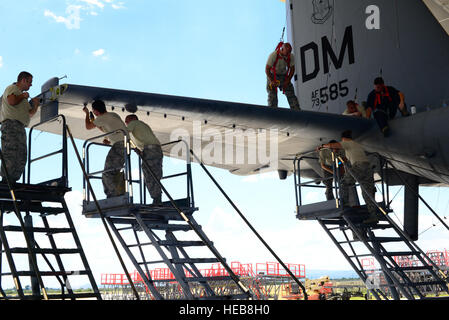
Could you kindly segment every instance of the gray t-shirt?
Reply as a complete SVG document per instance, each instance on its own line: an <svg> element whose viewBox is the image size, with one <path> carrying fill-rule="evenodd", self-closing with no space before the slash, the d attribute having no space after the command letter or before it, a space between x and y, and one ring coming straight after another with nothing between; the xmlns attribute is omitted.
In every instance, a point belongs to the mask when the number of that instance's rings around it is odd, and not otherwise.
<svg viewBox="0 0 449 320"><path fill-rule="evenodd" d="M284 75L287 73L288 65L286 61L281 57L277 61L275 70L277 75ZM278 51L274 51L274 52L270 54L268 58L267 63L268 66L273 67L274 63L276 62L277 52ZM295 58L293 53L291 53L290 61L290 65L291 67L295 65Z"/></svg>
<svg viewBox="0 0 449 320"><path fill-rule="evenodd" d="M93 123L102 131L105 133L112 132L119 129L123 129L125 133L127 130L125 123L122 120L119 115L113 112L107 112L95 118ZM109 135L108 138L112 144L123 140L124 135L120 132L113 134Z"/></svg>
<svg viewBox="0 0 449 320"><path fill-rule="evenodd" d="M7 97L13 94L17 96L21 95L22 91L14 83L6 88L4 92L2 98L1 107L1 121L9 119L13 120L17 120L21 122L24 126L28 126L30 122L30 117L29 112L31 107L27 99L23 99L18 105L13 106L8 103Z"/></svg>
<svg viewBox="0 0 449 320"><path fill-rule="evenodd" d="M369 159L361 145L356 142L352 140L350 141L342 141L341 144L343 148L345 151L346 157L350 162L353 165L358 162L369 162Z"/></svg>
<svg viewBox="0 0 449 320"><path fill-rule="evenodd" d="M327 166L332 168L333 164L332 157L332 152L330 149L324 148L325 149L321 149L319 153L319 160L320 164L323 164ZM344 151L342 150L338 150L334 153L335 155L335 157L344 157L345 155Z"/></svg>
<svg viewBox="0 0 449 320"><path fill-rule="evenodd" d="M133 142L135 143L138 149L143 150L144 146L149 145L160 145L160 142L154 134L151 128L145 123L139 120L132 120L128 125L128 131L131 133Z"/></svg>

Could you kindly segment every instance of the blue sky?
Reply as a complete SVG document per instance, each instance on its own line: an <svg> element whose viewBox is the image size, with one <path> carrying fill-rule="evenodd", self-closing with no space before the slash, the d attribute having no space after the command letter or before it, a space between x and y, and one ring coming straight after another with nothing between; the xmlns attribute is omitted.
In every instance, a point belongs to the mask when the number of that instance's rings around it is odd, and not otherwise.
<svg viewBox="0 0 449 320"><path fill-rule="evenodd" d="M149 1L145 0L26 0L17 5L16 1L2 0L0 4L0 87L4 88L14 81L20 71L26 70L34 74L34 85L30 91L31 97L40 93L40 86L51 77L68 75L67 83L258 104L266 105L266 98L264 67L268 56L277 45L286 21L285 3L277 0L229 0L225 1L193 0L186 1L174 0ZM247 177L234 176L224 170L212 169L214 175L256 228L285 262L301 263L312 269L351 269L317 223L300 221L295 218L295 202L292 176L285 181L279 181L276 173ZM194 176L196 204L201 209L195 216L220 251L229 261L254 262L275 261L243 224L198 168L194 166ZM70 184L74 191L66 196L89 261L98 280L102 272L123 272L107 241L106 234L99 222L81 217L81 173L71 151L69 175ZM438 225L423 234L422 244L424 250L449 248L447 233ZM447 212L448 193L445 189L425 188L424 195L428 201ZM181 163L165 158L164 168L167 173L183 169ZM61 140L44 133L35 140L57 147ZM422 231L431 226L436 220L423 211ZM305 197L311 201L322 197L322 192L309 192ZM280 94L280 106L287 106L286 98ZM72 12L79 12L79 19L73 19ZM401 200L402 192L397 199Z"/></svg>

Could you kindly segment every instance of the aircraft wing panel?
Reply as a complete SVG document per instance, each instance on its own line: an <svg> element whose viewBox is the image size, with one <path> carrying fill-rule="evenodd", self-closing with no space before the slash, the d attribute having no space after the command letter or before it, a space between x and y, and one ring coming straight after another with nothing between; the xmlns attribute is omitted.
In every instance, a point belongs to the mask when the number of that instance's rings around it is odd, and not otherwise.
<svg viewBox="0 0 449 320"><path fill-rule="evenodd" d="M422 2L424 2L438 21L445 30L449 36L449 2L445 2L441 0L425 0Z"/></svg>
<svg viewBox="0 0 449 320"><path fill-rule="evenodd" d="M256 173L262 170L272 170L277 169L291 171L293 167L293 159L295 155L312 151L319 145L333 139L339 139L341 132L350 128L356 137L367 131L375 123L372 121L333 114L305 111L295 111L288 109L221 101L129 91L68 84L63 94L58 97L59 105L59 113L64 115L75 138L83 140L102 133L86 130L84 126L84 113L81 108L86 104L90 107L91 102L96 99L103 99L107 106L107 110L116 112L124 119L132 110L143 121L149 124L160 141L164 143L182 138L190 143L190 147L199 155L206 164L228 170L235 174L244 175ZM176 158L184 158L182 151L177 147L164 148L164 155ZM51 124L40 126L40 130L57 133ZM39 116L35 116L32 123L39 122Z"/></svg>

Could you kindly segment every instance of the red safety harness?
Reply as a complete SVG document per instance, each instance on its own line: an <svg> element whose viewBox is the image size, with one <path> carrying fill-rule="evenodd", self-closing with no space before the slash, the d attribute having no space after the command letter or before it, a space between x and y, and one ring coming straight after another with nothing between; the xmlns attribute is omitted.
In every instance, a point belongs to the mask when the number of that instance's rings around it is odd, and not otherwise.
<svg viewBox="0 0 449 320"><path fill-rule="evenodd" d="M284 42L280 42L277 46L275 52L276 50L276 58L274 63L271 69L271 71L274 77L274 82L276 83L277 81L276 66L279 60L282 59L287 62L288 67L287 72L287 76L289 73L291 68L290 64L291 54L288 54L287 58L283 57L280 53L280 51L282 47L284 44ZM283 92L285 92L285 88L283 88Z"/></svg>
<svg viewBox="0 0 449 320"><path fill-rule="evenodd" d="M385 86L383 86L383 88L381 92L380 93L376 92L375 96L374 105L374 111L377 107L378 104L379 106L382 102L382 98L386 97L387 98L388 98L391 103L392 101L392 99L390 95L387 87Z"/></svg>

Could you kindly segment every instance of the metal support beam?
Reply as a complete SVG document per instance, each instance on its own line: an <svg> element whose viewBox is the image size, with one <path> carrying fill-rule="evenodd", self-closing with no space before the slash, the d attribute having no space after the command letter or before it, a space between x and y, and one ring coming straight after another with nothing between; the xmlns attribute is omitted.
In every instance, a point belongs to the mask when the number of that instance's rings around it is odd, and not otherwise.
<svg viewBox="0 0 449 320"><path fill-rule="evenodd" d="M418 177L412 175L408 175L405 179L407 183L405 186L404 199L404 232L414 241L418 240L418 223L419 189L419 184Z"/></svg>
<svg viewBox="0 0 449 320"><path fill-rule="evenodd" d="M32 262L30 257L29 266L30 270L33 274L30 277L32 292L33 296L39 296L40 294L40 288L38 279L35 274L35 270ZM24 224L26 228L27 229L32 230L33 226L33 220L31 215L27 214L24 218ZM31 231L27 231L31 244L34 245L34 233ZM33 253L35 261L36 261L36 255Z"/></svg>

